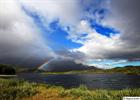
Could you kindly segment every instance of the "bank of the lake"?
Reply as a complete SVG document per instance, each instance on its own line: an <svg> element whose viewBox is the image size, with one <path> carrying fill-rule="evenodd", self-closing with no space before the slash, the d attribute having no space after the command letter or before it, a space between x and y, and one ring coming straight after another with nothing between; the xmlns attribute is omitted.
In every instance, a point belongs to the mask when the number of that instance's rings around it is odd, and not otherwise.
<svg viewBox="0 0 140 100"><path fill-rule="evenodd" d="M3 100L123 100L121 99L125 96L140 96L140 88L134 89L126 89L120 90L102 89L98 89L90 90L86 87L82 85L80 87L76 88L66 89L62 87L58 86L54 86L46 84L34 83L32 82L30 83L27 81L16 79L0 79L0 99Z"/></svg>

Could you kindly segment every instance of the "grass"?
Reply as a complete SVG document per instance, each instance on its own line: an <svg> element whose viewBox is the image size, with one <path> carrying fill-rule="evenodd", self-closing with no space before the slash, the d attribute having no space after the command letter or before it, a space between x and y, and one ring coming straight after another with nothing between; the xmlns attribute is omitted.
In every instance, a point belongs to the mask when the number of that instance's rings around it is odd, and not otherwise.
<svg viewBox="0 0 140 100"><path fill-rule="evenodd" d="M30 83L26 81L17 79L0 79L0 100L122 100L122 97L125 96L140 96L140 88L138 89L132 89L114 90L105 90L101 89L91 90L87 89L87 87L83 85L80 85L79 88L64 89L63 87L55 86L44 84L34 83Z"/></svg>
<svg viewBox="0 0 140 100"><path fill-rule="evenodd" d="M13 100L18 99L23 97L35 95L37 93L37 89L36 88L37 84L35 83L30 83L26 81L22 80L12 79L0 79L0 100Z"/></svg>
<svg viewBox="0 0 140 100"><path fill-rule="evenodd" d="M122 97L127 96L140 96L140 89L132 89L116 90L100 90L102 89L96 90L88 90L86 87L82 86L78 87L80 88L75 88L68 90L67 90L62 94L64 94L75 97L76 98L80 98L82 100L122 100Z"/></svg>

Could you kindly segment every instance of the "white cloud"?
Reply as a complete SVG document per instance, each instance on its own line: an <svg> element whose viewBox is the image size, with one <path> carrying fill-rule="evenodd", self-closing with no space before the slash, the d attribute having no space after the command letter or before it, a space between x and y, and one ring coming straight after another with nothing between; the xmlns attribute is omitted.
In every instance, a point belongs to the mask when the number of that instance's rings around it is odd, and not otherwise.
<svg viewBox="0 0 140 100"><path fill-rule="evenodd" d="M102 58L102 59L106 57L107 57L106 52L114 51L114 52L120 49L121 47L120 48L121 42L119 40L120 35L119 34L115 35L112 35L110 38L100 34L95 31L97 30L90 28L92 27L90 27L88 22L84 20L83 19L77 27L76 31L77 32L71 33L69 38L78 43L82 43L83 45L82 47L72 50L73 51L79 51L85 53L87 57L86 59L95 59ZM87 33L85 34L87 35L82 38L81 36L82 35L77 33L81 33L82 32Z"/></svg>

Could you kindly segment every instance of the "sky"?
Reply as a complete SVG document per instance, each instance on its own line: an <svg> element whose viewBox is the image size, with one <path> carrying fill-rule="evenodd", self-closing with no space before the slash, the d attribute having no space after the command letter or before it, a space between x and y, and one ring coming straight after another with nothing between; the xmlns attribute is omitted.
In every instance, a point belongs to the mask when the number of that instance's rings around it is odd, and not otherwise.
<svg viewBox="0 0 140 100"><path fill-rule="evenodd" d="M35 66L39 65L47 61L58 58L67 59L71 59L78 63L82 63L88 65L92 65L97 66L101 68L105 68L120 67L128 65L140 65L140 18L140 13L139 15L140 5L139 7L140 1L138 0L0 0L0 63L9 63L22 65Z"/></svg>

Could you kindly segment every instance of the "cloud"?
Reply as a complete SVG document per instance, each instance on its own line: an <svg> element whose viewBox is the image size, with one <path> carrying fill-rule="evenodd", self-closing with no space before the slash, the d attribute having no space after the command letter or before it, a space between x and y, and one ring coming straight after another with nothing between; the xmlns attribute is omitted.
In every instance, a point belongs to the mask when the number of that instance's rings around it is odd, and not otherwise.
<svg viewBox="0 0 140 100"><path fill-rule="evenodd" d="M14 0L1 0L0 3L0 57L1 61L8 61L6 62L12 61L18 63L24 63L29 59L35 60L36 59L46 59L54 56L55 55L53 51L48 47L46 42L44 41L42 36L37 28L34 24L32 20L23 12L19 3L20 2L18 2Z"/></svg>
<svg viewBox="0 0 140 100"><path fill-rule="evenodd" d="M68 1L64 0L57 0L59 1L53 0L35 0L37 1L31 0L20 0L20 3L24 6L33 11L37 11L38 12L46 18L48 23L52 22L53 20L60 19L60 23L63 25L69 25L71 26L78 22L80 20L81 16L80 17L81 13L82 13L80 7L79 9L79 5L80 1L78 0L72 0Z"/></svg>
<svg viewBox="0 0 140 100"><path fill-rule="evenodd" d="M115 0L111 2L112 6L112 9L114 9L113 12L114 12L113 15L117 17L114 17L114 20L113 18L111 19L115 21L114 24L114 25L122 31L121 40L129 46L127 47L134 48L139 48L140 46L138 41L140 38L140 31L139 27L140 25L139 20L140 14L138 13L140 8L139 4L140 2L139 0L131 1L127 0L121 1L120 0L116 1ZM116 22L117 20L121 20L117 22ZM118 4L117 5L117 6L114 5ZM117 16L115 15L118 14ZM112 24L114 23L109 23Z"/></svg>
<svg viewBox="0 0 140 100"><path fill-rule="evenodd" d="M119 45L120 44L119 41L120 43L119 39L119 35L117 34L118 35L113 35L109 38L96 32L96 30L91 28L92 27L90 27L88 22L83 20L79 25L77 29L78 32L79 30L85 33L87 33L85 34L87 35L82 38L78 38L81 37L79 33L76 37L74 33L74 37L71 33L72 36L68 38L71 38L73 41L78 42L83 44L83 46L77 49L72 50L74 51L79 51L85 53L87 57L86 59L96 59L101 58L103 59L109 56L106 55L106 52L110 52L111 51L115 52L116 51L120 48Z"/></svg>
<svg viewBox="0 0 140 100"><path fill-rule="evenodd" d="M109 1L110 0L106 1L104 1L108 3L107 4L105 7L101 4L96 7L94 7L94 10L93 8L87 18L86 20L82 20L73 33L74 34L70 34L69 38L76 42L82 43L83 45L82 47L74 49L74 51L78 51L83 52L86 56L86 60L102 58L100 59L110 59L114 58L115 59L119 58L123 59L138 58L140 57L139 53L140 51L140 44L138 40L140 40L139 19L139 15L138 10L140 9L138 3L139 5L139 1L138 0L129 2L129 0L120 1L122 0L115 1L117 0ZM91 20L89 19L95 20L95 22L105 27L112 27L118 30L119 30L119 34L115 34L111 33L111 37L104 36L99 33L95 28L90 26L91 23L87 20ZM108 10L109 11L108 13L104 15L102 19L96 17L93 13L95 10L103 8L104 8ZM87 35L83 37L81 37L81 35L77 33L81 33L82 32ZM89 9L88 13L90 11Z"/></svg>

